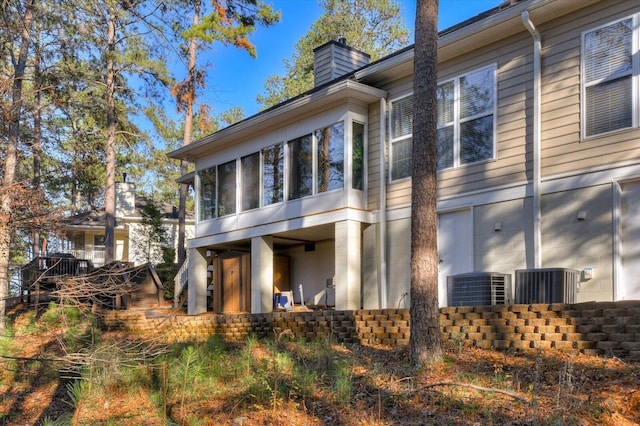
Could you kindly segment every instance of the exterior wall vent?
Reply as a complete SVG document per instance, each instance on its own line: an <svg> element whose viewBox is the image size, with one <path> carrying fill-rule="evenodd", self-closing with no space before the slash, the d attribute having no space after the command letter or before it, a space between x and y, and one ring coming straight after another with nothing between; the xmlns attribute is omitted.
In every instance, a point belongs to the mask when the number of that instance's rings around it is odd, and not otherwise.
<svg viewBox="0 0 640 426"><path fill-rule="evenodd" d="M448 306L472 306L495 305L502 305L511 303L511 274L507 274L488 272L473 272L447 277L447 284Z"/></svg>
<svg viewBox="0 0 640 426"><path fill-rule="evenodd" d="M543 268L539 269L515 270L515 303L520 304L553 303L575 303L580 281L581 272L577 270L562 268Z"/></svg>
<svg viewBox="0 0 640 426"><path fill-rule="evenodd" d="M314 87L317 87L358 69L366 65L370 62L370 55L347 45L345 39L342 38L338 41L330 41L314 49Z"/></svg>

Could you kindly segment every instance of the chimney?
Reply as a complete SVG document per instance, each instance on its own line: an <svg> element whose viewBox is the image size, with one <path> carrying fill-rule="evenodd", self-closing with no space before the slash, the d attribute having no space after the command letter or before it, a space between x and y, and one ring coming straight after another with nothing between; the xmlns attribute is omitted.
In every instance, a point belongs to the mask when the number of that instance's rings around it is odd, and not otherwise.
<svg viewBox="0 0 640 426"><path fill-rule="evenodd" d="M135 184L130 182L116 182L116 217L119 218L133 215L135 211Z"/></svg>
<svg viewBox="0 0 640 426"><path fill-rule="evenodd" d="M318 87L335 79L341 77L370 63L370 55L347 45L345 38L341 37L336 41L332 40L314 49L314 87Z"/></svg>

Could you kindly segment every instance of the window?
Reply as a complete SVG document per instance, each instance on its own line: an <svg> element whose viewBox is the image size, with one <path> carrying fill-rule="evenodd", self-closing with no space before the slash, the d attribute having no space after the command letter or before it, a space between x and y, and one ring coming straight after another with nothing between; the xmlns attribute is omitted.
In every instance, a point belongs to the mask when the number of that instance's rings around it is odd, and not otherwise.
<svg viewBox="0 0 640 426"><path fill-rule="evenodd" d="M438 168L441 169L460 166L494 158L495 91L495 66L490 66L456 78L438 85L437 90L437 142Z"/></svg>
<svg viewBox="0 0 640 426"><path fill-rule="evenodd" d="M284 149L283 144L278 144L262 150L263 164L263 186L262 190L263 196L263 205L269 205L283 201L283 184L284 162Z"/></svg>
<svg viewBox="0 0 640 426"><path fill-rule="evenodd" d="M402 179L411 176L412 159L413 113L413 96L411 95L392 102L390 114L391 120L391 179L394 180Z"/></svg>
<svg viewBox="0 0 640 426"><path fill-rule="evenodd" d="M352 124L352 188L358 190L364 190L364 135L365 125L354 121Z"/></svg>
<svg viewBox="0 0 640 426"><path fill-rule="evenodd" d="M103 235L94 235L94 250L97 251L103 251L105 250L106 242L106 237Z"/></svg>
<svg viewBox="0 0 640 426"><path fill-rule="evenodd" d="M634 72L637 73L637 66L634 67L634 56L633 37L634 27L632 18L628 18L583 34L583 90L584 104L582 109L583 113L583 133L586 137L626 128L632 127L634 119L633 84Z"/></svg>
<svg viewBox="0 0 640 426"><path fill-rule="evenodd" d="M260 179L260 152L255 153L241 158L242 176L242 210L247 210L254 209L259 207Z"/></svg>
<svg viewBox="0 0 640 426"><path fill-rule="evenodd" d="M218 166L218 201L217 205L218 209L218 216L222 216L236 213L236 159Z"/></svg>
<svg viewBox="0 0 640 426"><path fill-rule="evenodd" d="M199 220L205 220L215 218L216 200L216 167L212 167L198 172L199 184Z"/></svg>
<svg viewBox="0 0 640 426"><path fill-rule="evenodd" d="M328 127L314 131L317 145L317 153L316 157L317 165L317 192L320 193L344 188L344 122L340 122Z"/></svg>
<svg viewBox="0 0 640 426"><path fill-rule="evenodd" d="M495 66L490 66L442 83L437 86L437 161L438 169L456 167L494 158L495 146L494 136L495 122ZM391 142L391 180L397 180L411 176L413 117L413 95L391 102L390 122Z"/></svg>
<svg viewBox="0 0 640 426"><path fill-rule="evenodd" d="M296 199L312 195L313 191L313 163L312 158L313 154L312 147L312 134L307 135L288 142L289 159L288 164L289 168L288 177L289 184L288 193L288 199Z"/></svg>

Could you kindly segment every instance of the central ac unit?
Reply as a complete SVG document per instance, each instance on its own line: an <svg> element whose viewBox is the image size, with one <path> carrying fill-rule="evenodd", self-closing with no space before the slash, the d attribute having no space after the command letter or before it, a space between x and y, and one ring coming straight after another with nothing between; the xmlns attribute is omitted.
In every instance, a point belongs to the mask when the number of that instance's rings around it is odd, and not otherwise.
<svg viewBox="0 0 640 426"><path fill-rule="evenodd" d="M527 269L515 271L515 303L520 304L553 303L575 303L579 286L581 273L577 270L562 268L542 268L540 269Z"/></svg>
<svg viewBox="0 0 640 426"><path fill-rule="evenodd" d="M511 274L507 274L488 272L473 272L447 277L448 297L448 306L472 306L495 305L509 304L511 301Z"/></svg>

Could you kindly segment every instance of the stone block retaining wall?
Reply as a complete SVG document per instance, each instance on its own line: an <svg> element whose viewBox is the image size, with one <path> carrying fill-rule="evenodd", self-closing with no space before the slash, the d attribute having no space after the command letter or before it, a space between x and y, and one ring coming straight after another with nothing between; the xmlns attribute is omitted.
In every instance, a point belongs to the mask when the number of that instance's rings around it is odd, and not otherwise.
<svg viewBox="0 0 640 426"><path fill-rule="evenodd" d="M440 309L440 322L443 339L475 347L523 350L532 349L574 351L597 355L610 355L640 359L640 301L594 302L575 304L502 305L467 307L448 307ZM214 334L233 341L243 340L250 335L261 337L273 336L288 330L296 336L308 339L330 337L342 343L381 344L393 346L408 345L410 333L410 317L408 309L386 309L380 310L289 312L277 312L266 314L231 314L223 315L208 313L195 316L190 316L172 311L106 311L103 319L105 328L126 331L164 338L167 342L203 340Z"/></svg>

